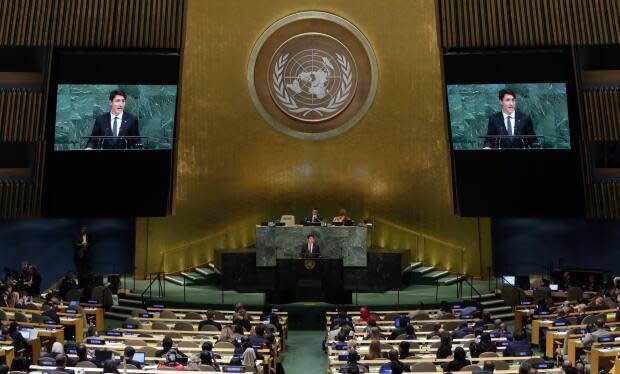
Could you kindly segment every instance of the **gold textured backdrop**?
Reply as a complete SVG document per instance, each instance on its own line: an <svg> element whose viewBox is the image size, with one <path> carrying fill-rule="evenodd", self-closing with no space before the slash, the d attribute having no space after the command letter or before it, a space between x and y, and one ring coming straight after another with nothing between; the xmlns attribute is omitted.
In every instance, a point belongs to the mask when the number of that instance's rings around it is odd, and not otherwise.
<svg viewBox="0 0 620 374"><path fill-rule="evenodd" d="M254 224L291 213L300 218L316 205L324 217L332 217L340 207L346 207L354 218L369 217L375 224L371 234L373 245L385 248L411 249L413 257L456 271L463 270L470 274L483 274L491 263L489 220L459 218L453 215L449 152L446 131L438 30L438 5L432 0L358 0L271 0L249 1L189 0L187 4L183 61L175 204L175 213L170 217L138 220L136 251L137 275L159 271L174 272L214 260L214 249L244 248L254 244ZM379 62L379 78L376 98L367 115L349 131L336 137L320 141L303 141L281 134L263 121L250 99L246 82L247 62L254 42L269 25L287 15L304 10L322 10L342 16L358 27L374 47Z"/></svg>

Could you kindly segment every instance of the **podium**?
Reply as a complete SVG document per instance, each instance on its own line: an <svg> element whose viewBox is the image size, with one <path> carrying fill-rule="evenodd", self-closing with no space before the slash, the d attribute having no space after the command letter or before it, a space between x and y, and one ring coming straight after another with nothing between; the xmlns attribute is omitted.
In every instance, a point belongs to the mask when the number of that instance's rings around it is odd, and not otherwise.
<svg viewBox="0 0 620 374"><path fill-rule="evenodd" d="M335 304L350 304L352 300L352 292L344 290L343 262L341 258L290 258L286 259L277 259L275 279L275 287L266 293L267 303L279 304L297 301L317 301Z"/></svg>

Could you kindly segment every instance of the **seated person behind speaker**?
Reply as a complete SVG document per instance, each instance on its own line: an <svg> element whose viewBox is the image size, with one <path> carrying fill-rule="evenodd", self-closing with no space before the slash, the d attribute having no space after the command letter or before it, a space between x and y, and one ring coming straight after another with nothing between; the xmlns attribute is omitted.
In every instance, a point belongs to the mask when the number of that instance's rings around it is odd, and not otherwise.
<svg viewBox="0 0 620 374"><path fill-rule="evenodd" d="M314 223L318 223L322 222L322 217L319 216L319 213L317 208L313 208L310 216L309 216L305 218L305 222Z"/></svg>
<svg viewBox="0 0 620 374"><path fill-rule="evenodd" d="M131 113L124 111L127 94L121 90L113 90L109 96L109 102L110 112L107 112L97 117L93 126L91 134L86 146L87 151L95 148L116 149L132 149L139 141L135 138L123 138L129 136L139 136L139 129L138 118ZM111 138L102 139L101 136L106 136Z"/></svg>
<svg viewBox="0 0 620 374"><path fill-rule="evenodd" d="M313 258L320 257L320 247L316 241L316 237L312 234L307 235L307 241L304 245L303 243L300 254L300 257L305 258Z"/></svg>
<svg viewBox="0 0 620 374"><path fill-rule="evenodd" d="M484 149L497 148L530 148L538 145L536 138L521 137L520 135L524 136L529 135L535 135L531 118L530 116L524 113L515 111L516 107L516 95L511 89L503 89L499 91L499 100L502 110L490 116L488 121L487 136L491 136L485 139ZM515 136L512 138L493 138L492 136Z"/></svg>
<svg viewBox="0 0 620 374"><path fill-rule="evenodd" d="M338 215L333 218L333 222L336 223L343 223L343 224L349 221L351 221L349 217L348 217L345 209L343 208L342 210L341 208L338 214Z"/></svg>
<svg viewBox="0 0 620 374"><path fill-rule="evenodd" d="M459 346L455 348L454 353L454 359L445 366L444 370L448 372L459 371L464 367L472 363L466 359L466 354L463 348Z"/></svg>

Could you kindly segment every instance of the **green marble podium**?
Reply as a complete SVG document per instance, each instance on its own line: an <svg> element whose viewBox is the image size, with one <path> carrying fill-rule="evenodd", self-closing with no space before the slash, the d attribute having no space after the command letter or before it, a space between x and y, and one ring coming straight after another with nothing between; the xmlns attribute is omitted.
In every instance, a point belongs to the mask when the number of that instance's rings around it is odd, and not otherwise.
<svg viewBox="0 0 620 374"><path fill-rule="evenodd" d="M343 267L367 267L367 242L368 230L367 226L278 226L272 227L256 226L256 267L275 267L278 259L289 259L298 258L302 245L306 242L308 234L314 234L320 247L322 258L343 258Z"/></svg>

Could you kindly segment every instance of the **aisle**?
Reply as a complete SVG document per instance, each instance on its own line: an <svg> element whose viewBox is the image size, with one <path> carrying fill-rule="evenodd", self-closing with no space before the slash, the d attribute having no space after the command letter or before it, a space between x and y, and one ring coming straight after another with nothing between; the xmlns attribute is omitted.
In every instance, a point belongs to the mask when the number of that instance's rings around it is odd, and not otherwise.
<svg viewBox="0 0 620 374"><path fill-rule="evenodd" d="M325 373L327 369L327 359L321 348L321 344L324 337L324 330L290 330L288 335L287 348L284 354L283 366L287 374L306 373Z"/></svg>

